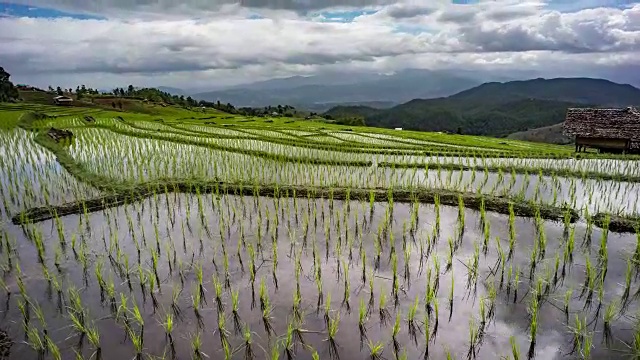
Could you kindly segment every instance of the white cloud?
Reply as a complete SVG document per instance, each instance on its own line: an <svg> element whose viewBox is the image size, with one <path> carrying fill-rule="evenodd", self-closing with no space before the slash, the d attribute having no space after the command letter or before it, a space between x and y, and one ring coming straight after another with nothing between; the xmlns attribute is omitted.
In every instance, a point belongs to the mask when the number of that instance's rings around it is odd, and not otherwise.
<svg viewBox="0 0 640 360"><path fill-rule="evenodd" d="M197 20L187 19L182 15L158 13L150 17L137 12L123 18L113 17L103 20L0 18L0 64L13 74L16 81L32 83L43 86L49 83L69 86L83 83L93 86L114 86L132 82L138 85L165 85L190 87L241 82L279 76L319 73L332 70L358 70L393 71L408 67L477 69L501 67L506 70L540 68L549 72L592 69L599 66L624 66L640 62L640 4L627 9L600 8L564 13L546 9L544 3L509 0L485 1L473 6L454 5L438 0L425 5L409 1L378 7L376 13L357 17L351 23L321 23L289 10L265 9L259 11L266 19L248 20L254 10L238 5L228 4ZM188 1L181 6L194 8L211 2ZM158 8L170 8L175 2L154 2ZM411 32L396 31L402 26L411 27ZM262 4L276 9L276 1ZM376 4L374 0L351 5ZM50 0L69 5L74 1ZM289 0L282 8L291 8ZM116 1L106 2L116 8Z"/></svg>

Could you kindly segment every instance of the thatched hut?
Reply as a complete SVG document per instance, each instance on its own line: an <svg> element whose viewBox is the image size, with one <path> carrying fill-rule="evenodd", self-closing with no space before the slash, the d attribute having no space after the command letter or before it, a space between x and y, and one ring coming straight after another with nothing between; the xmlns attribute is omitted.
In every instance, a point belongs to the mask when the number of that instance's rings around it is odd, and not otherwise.
<svg viewBox="0 0 640 360"><path fill-rule="evenodd" d="M640 153L640 111L631 107L620 109L574 108L568 109L564 126L564 135L575 136L576 152L583 151L589 148L594 148L601 152L624 153Z"/></svg>

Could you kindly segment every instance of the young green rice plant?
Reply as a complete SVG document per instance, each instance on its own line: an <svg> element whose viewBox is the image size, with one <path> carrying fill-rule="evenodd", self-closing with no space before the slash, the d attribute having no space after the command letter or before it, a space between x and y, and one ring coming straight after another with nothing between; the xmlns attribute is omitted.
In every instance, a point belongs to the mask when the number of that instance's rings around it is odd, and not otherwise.
<svg viewBox="0 0 640 360"><path fill-rule="evenodd" d="M435 322L433 328L432 336L434 339L437 335L439 322L439 301L437 297L433 299L434 315Z"/></svg>
<svg viewBox="0 0 640 360"><path fill-rule="evenodd" d="M382 354L384 349L384 347L382 343L378 342L374 343L370 339L368 344L369 350L369 360L383 360Z"/></svg>
<svg viewBox="0 0 640 360"><path fill-rule="evenodd" d="M572 348L569 354L575 354L573 353L582 351L586 330L587 332L587 323L585 318L581 319L576 313L575 320L575 325L569 328L573 336L572 343Z"/></svg>
<svg viewBox="0 0 640 360"><path fill-rule="evenodd" d="M584 308L586 309L590 307L592 301L593 295L595 288L596 274L591 264L589 257L585 257L585 280L583 284L583 288L580 295L580 299L586 295L585 303Z"/></svg>
<svg viewBox="0 0 640 360"><path fill-rule="evenodd" d="M510 202L508 205L509 215L509 250L507 258L510 261L512 257L514 252L516 240L515 214L514 207L513 203Z"/></svg>
<svg viewBox="0 0 640 360"><path fill-rule="evenodd" d="M173 338L172 334L175 326L174 317L172 313L166 313L165 316L165 321L160 324L163 328L165 332L166 339L168 339L170 345L173 350L175 344Z"/></svg>
<svg viewBox="0 0 640 360"><path fill-rule="evenodd" d="M205 289L203 285L203 268L201 263L198 263L195 268L195 274L198 282L198 286L199 296L202 299L206 302Z"/></svg>
<svg viewBox="0 0 640 360"><path fill-rule="evenodd" d="M277 291L278 288L277 270L278 260L277 239L277 237L276 232L274 232L272 244L272 275L274 283Z"/></svg>
<svg viewBox="0 0 640 360"><path fill-rule="evenodd" d="M98 330L94 323L91 325L87 326L86 331L86 335L89 342L93 347L94 349L94 355L95 353L97 359L101 359L101 352L100 335Z"/></svg>
<svg viewBox="0 0 640 360"><path fill-rule="evenodd" d="M565 319L568 324L569 320L569 308L573 290L570 288L565 292L564 297L564 304L563 308L565 315Z"/></svg>
<svg viewBox="0 0 640 360"><path fill-rule="evenodd" d="M106 294L109 301L111 310L115 313L117 310L116 299L116 295L115 284L113 278L113 277L110 272L105 288Z"/></svg>
<svg viewBox="0 0 640 360"><path fill-rule="evenodd" d="M528 358L531 359L535 356L535 348L537 331L539 306L538 299L537 295L534 294L531 298L531 301L529 305L528 310L530 318L530 323L529 327L530 333L530 345L528 353Z"/></svg>
<svg viewBox="0 0 640 360"><path fill-rule="evenodd" d="M410 262L411 250L411 246L412 245L408 244L404 248L404 275L405 283L407 284L407 288L410 288L411 281L410 280Z"/></svg>
<svg viewBox="0 0 640 360"><path fill-rule="evenodd" d="M553 284L554 288L557 284L558 282L558 273L560 258L558 253L556 253L554 263L554 267Z"/></svg>
<svg viewBox="0 0 640 360"><path fill-rule="evenodd" d="M54 360L61 360L62 358L59 347L55 344L51 338L47 335L46 330L43 335L45 344L46 344L46 350L51 356Z"/></svg>
<svg viewBox="0 0 640 360"><path fill-rule="evenodd" d="M23 322L24 328L25 326L25 331L28 331L28 328L30 324L30 309L29 302L23 298L18 300L18 307L22 315Z"/></svg>
<svg viewBox="0 0 640 360"><path fill-rule="evenodd" d="M511 350L513 360L520 360L521 356L520 353L520 349L518 344L514 336L511 336L509 340L510 340Z"/></svg>
<svg viewBox="0 0 640 360"><path fill-rule="evenodd" d="M226 318L224 314L219 314L218 317L218 332L222 348L229 346L229 340L228 338L230 333L226 330Z"/></svg>
<svg viewBox="0 0 640 360"><path fill-rule="evenodd" d="M236 335L242 333L242 327L241 322L242 324L239 314L239 290L235 290L231 292L232 306L232 317L234 325L234 331Z"/></svg>
<svg viewBox="0 0 640 360"><path fill-rule="evenodd" d="M413 303L410 307L407 313L407 321L409 337L413 339L416 346L417 346L417 336L418 328L416 320L416 316L419 302L418 296L417 295Z"/></svg>
<svg viewBox="0 0 640 360"><path fill-rule="evenodd" d="M344 277L344 286L343 299L342 303L346 308L348 313L349 311L350 313L350 284L349 269L346 262L343 261Z"/></svg>
<svg viewBox="0 0 640 360"><path fill-rule="evenodd" d="M274 329L271 321L272 319L272 314L273 308L268 297L265 298L264 308L262 311L262 319L265 330L265 331L269 337L271 334L275 334L275 330Z"/></svg>
<svg viewBox="0 0 640 360"><path fill-rule="evenodd" d="M618 305L614 302L610 302L606 307L603 316L603 340L607 347L611 346L612 336L611 323L616 319L618 311Z"/></svg>
<svg viewBox="0 0 640 360"><path fill-rule="evenodd" d="M398 335L400 330L400 323L401 315L400 310L398 310L392 329L392 343L395 355L399 352L400 348L400 344L397 338Z"/></svg>
<svg viewBox="0 0 640 360"><path fill-rule="evenodd" d="M518 290L520 282L519 278L520 276L520 270L519 266L516 268L513 286L514 292L513 303L516 303L518 299Z"/></svg>
<svg viewBox="0 0 640 360"><path fill-rule="evenodd" d="M339 314L336 314L335 317L331 317L329 321L327 332L329 336L324 340L329 342L329 353L331 359L339 359L338 346L336 341L337 339L336 337L338 332L340 320Z"/></svg>
<svg viewBox="0 0 640 360"><path fill-rule="evenodd" d="M158 265L158 261L159 257L158 253L155 249L151 249L152 262L154 277L155 275L156 284L160 284L161 282L158 273L158 268L157 270Z"/></svg>
<svg viewBox="0 0 640 360"><path fill-rule="evenodd" d="M367 338L366 331L367 333L366 324L367 319L368 315L368 312L367 307L363 298L360 299L360 300L358 316L358 326L360 334L360 345L362 350L363 344L364 342Z"/></svg>
<svg viewBox="0 0 640 360"><path fill-rule="evenodd" d="M209 358L206 354L202 352L202 344L201 333L197 332L191 339L191 345L193 357L197 359Z"/></svg>
<svg viewBox="0 0 640 360"><path fill-rule="evenodd" d="M259 294L260 308L262 312L265 308L269 300L268 296L268 292L264 278L261 278L259 288Z"/></svg>
<svg viewBox="0 0 640 360"><path fill-rule="evenodd" d="M476 357L478 342L479 344L479 338L478 329L476 326L475 320L472 316L469 321L469 346L467 354L467 359L471 359Z"/></svg>
<svg viewBox="0 0 640 360"><path fill-rule="evenodd" d="M223 313L224 311L224 304L222 299L223 289L223 285L215 275L213 277L212 275L213 284L215 292L215 299L218 312L219 313Z"/></svg>
<svg viewBox="0 0 640 360"><path fill-rule="evenodd" d="M292 311L294 319L294 320L299 321L303 320L303 315L301 310L300 308L302 300L302 299L297 292L293 292L293 300Z"/></svg>
<svg viewBox="0 0 640 360"><path fill-rule="evenodd" d="M448 239L448 243L449 247L448 246L449 251L447 254L447 263L445 269L445 273L451 270L453 264L453 260L455 249L454 241L453 238L449 237Z"/></svg>
<svg viewBox="0 0 640 360"><path fill-rule="evenodd" d="M197 322L200 327L204 327L204 323L202 315L200 312L200 308L202 305L202 298L198 289L199 288L195 288L193 291L191 298L192 300L192 306Z"/></svg>
<svg viewBox="0 0 640 360"><path fill-rule="evenodd" d="M293 338L293 323L289 322L286 335L284 339L284 352L287 357L288 360L290 360L294 358L295 354L295 344ZM275 348L276 346L277 348L277 342L276 344Z"/></svg>
<svg viewBox="0 0 640 360"><path fill-rule="evenodd" d="M252 333L247 324L246 326L243 333L243 343L244 351L245 357L244 355L245 360L250 360L254 359L255 355L253 348Z"/></svg>
<svg viewBox="0 0 640 360"><path fill-rule="evenodd" d="M41 336L39 330L35 327L30 327L26 334L27 340L27 344L37 353L39 358L43 359L46 350L46 346L45 342Z"/></svg>

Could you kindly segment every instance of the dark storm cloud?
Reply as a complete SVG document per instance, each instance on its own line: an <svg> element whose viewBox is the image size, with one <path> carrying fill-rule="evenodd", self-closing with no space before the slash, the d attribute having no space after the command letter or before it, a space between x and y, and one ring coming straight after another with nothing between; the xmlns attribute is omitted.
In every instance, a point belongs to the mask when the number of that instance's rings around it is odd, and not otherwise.
<svg viewBox="0 0 640 360"><path fill-rule="evenodd" d="M536 13L535 9L527 8L529 9L515 8L508 8L500 10L490 11L485 14L486 19L500 22L513 20L524 17L530 16Z"/></svg>
<svg viewBox="0 0 640 360"><path fill-rule="evenodd" d="M459 8L455 9L449 9L442 12L438 17L438 21L445 22L449 22L459 24L463 24L468 23L472 21L476 18L477 14L477 10L468 8L464 9Z"/></svg>
<svg viewBox="0 0 640 360"><path fill-rule="evenodd" d="M385 9L385 13L390 17L396 19L401 19L412 18L412 17L429 15L435 12L438 9L435 7L428 7L424 6L412 5L396 4L389 7Z"/></svg>
<svg viewBox="0 0 640 360"><path fill-rule="evenodd" d="M14 0L18 3L42 7L47 6L69 10L84 11L100 13L106 13L122 11L139 11L163 13L179 8L188 11L216 11L225 5L238 5L242 7L276 10L288 10L302 13L315 10L336 7L360 8L370 6L393 4L395 0Z"/></svg>

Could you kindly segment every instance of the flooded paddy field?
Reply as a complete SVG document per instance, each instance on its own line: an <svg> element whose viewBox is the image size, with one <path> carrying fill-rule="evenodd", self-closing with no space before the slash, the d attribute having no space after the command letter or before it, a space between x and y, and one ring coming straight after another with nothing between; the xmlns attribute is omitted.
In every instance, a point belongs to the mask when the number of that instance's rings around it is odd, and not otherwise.
<svg viewBox="0 0 640 360"><path fill-rule="evenodd" d="M344 142L335 142L334 132L307 127L256 127L243 131L239 122L226 132L221 124L164 122L163 127L150 120L124 115L126 122L97 117L97 122L88 125L75 117L63 117L0 132L0 146L9 155L0 161L0 271L0 348L9 359L188 358L237 359L485 359L636 358L640 353L640 280L640 236L636 230L619 233L608 229L609 217L622 216L632 219L638 215L638 182L599 178L596 174L616 170L621 176L636 177L638 168L632 157L583 159L582 175L540 173L544 167L575 168L567 153L550 148L559 159L536 159L521 152L526 143L513 143L513 158L471 157L480 143L468 144L468 158L383 154L364 142L374 136L377 146L408 152L438 141L437 136L413 137L352 131L336 136ZM62 144L47 139L44 129L53 126L72 130L74 136ZM41 206L52 214L44 221L15 217ZM282 145L290 140L322 142L328 135L327 149ZM414 166L379 166L362 151L370 151L377 160L423 164ZM115 205L98 203L101 196L132 193ZM278 188L294 186L320 190L297 195ZM465 169L432 165L437 162L463 162ZM555 221L545 219L541 207L555 211ZM430 198L397 195L432 191ZM449 147L459 149L467 146L458 138ZM531 209L526 217L516 214L523 206ZM498 199L505 207L489 211ZM214 141L200 133L225 137ZM502 143L489 151L507 151ZM169 186L181 180L181 192ZM256 188L254 195L237 188ZM351 191L372 196L350 197ZM257 190L271 188L272 197ZM70 204L82 204L64 213ZM150 191L136 197L145 186Z"/></svg>

